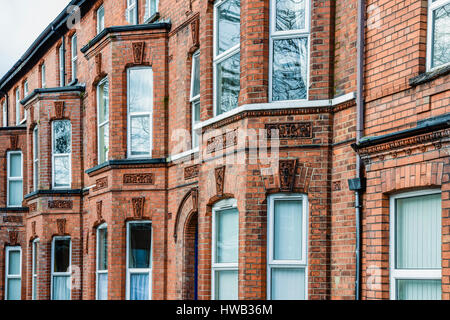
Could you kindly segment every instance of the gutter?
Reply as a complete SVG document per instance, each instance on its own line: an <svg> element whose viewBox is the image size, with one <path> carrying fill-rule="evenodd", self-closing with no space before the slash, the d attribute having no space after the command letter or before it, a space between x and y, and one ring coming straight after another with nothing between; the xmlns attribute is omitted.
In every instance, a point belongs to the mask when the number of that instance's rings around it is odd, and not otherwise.
<svg viewBox="0 0 450 320"><path fill-rule="evenodd" d="M75 86L66 86L62 87L46 88L39 88L35 89L26 97L19 102L23 105L25 105L37 95L40 94L52 93L71 92L82 92L86 91L84 86L77 85Z"/></svg>

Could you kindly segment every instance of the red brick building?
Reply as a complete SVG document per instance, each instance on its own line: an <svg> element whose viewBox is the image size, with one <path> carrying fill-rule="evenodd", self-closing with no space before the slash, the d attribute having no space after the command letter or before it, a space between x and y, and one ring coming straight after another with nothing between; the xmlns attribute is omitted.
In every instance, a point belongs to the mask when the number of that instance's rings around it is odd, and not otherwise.
<svg viewBox="0 0 450 320"><path fill-rule="evenodd" d="M1 122L0 142L0 297L6 299L450 299L449 123L450 1L337 0L215 0L164 1L152 0L72 0L0 81Z"/></svg>

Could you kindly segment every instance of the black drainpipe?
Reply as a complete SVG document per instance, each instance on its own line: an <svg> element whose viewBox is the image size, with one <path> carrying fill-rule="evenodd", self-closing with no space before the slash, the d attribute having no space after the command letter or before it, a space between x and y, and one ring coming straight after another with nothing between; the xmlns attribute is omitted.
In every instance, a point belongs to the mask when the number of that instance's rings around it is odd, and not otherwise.
<svg viewBox="0 0 450 320"><path fill-rule="evenodd" d="M364 98L363 94L364 82L364 59L365 37L364 29L365 27L365 0L358 0L358 19L357 42L357 85L356 110L357 114L356 133L356 144L358 144L363 136L364 132ZM362 202L362 197L365 187L365 179L362 171L363 165L359 154L356 154L356 178L348 180L350 190L355 191L355 215L356 237L355 256L356 260L355 293L355 299L360 301L361 283L361 224Z"/></svg>

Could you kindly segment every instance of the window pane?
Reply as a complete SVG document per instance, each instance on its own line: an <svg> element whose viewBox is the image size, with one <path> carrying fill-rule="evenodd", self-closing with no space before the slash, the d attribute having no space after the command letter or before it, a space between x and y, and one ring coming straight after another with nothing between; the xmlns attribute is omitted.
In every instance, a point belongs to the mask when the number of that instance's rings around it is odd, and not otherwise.
<svg viewBox="0 0 450 320"><path fill-rule="evenodd" d="M20 251L14 250L15 251L11 250L9 252L9 258L8 256L9 262L8 271L8 275L20 275Z"/></svg>
<svg viewBox="0 0 450 320"><path fill-rule="evenodd" d="M54 272L69 272L70 260L70 239L58 239L54 240Z"/></svg>
<svg viewBox="0 0 450 320"><path fill-rule="evenodd" d="M130 300L148 300L149 298L149 277L148 273L144 273L146 274L130 274Z"/></svg>
<svg viewBox="0 0 450 320"><path fill-rule="evenodd" d="M305 300L305 269L295 268L273 268L271 271L271 298L274 300Z"/></svg>
<svg viewBox="0 0 450 320"><path fill-rule="evenodd" d="M23 197L23 188L22 181L9 181L9 205L14 206L21 206Z"/></svg>
<svg viewBox="0 0 450 320"><path fill-rule="evenodd" d="M10 156L10 177L21 177L22 175L22 155L19 153L11 153Z"/></svg>
<svg viewBox="0 0 450 320"><path fill-rule="evenodd" d="M37 277L35 276L33 276L32 281L33 282L32 285L32 300L36 300L37 298Z"/></svg>
<svg viewBox="0 0 450 320"><path fill-rule="evenodd" d="M8 279L7 301L8 300L21 300L21 279Z"/></svg>
<svg viewBox="0 0 450 320"><path fill-rule="evenodd" d="M302 206L302 202L299 200L282 200L274 202L274 242L273 246L274 250L274 260L302 260L302 223L303 219Z"/></svg>
<svg viewBox="0 0 450 320"><path fill-rule="evenodd" d="M53 154L65 154L71 152L71 123L67 119L62 121L53 121Z"/></svg>
<svg viewBox="0 0 450 320"><path fill-rule="evenodd" d="M200 122L200 102L199 100L192 102L193 114L193 125L194 125L199 122ZM200 133L195 131L192 128L193 142L193 148L199 146Z"/></svg>
<svg viewBox="0 0 450 320"><path fill-rule="evenodd" d="M216 216L217 220L216 225L216 263L233 263L238 262L238 219L239 217L237 209L233 208L233 209L218 211Z"/></svg>
<svg viewBox="0 0 450 320"><path fill-rule="evenodd" d="M236 45L240 43L240 0L229 0L224 3L218 7L217 12L218 25L217 38L217 55L231 48Z"/></svg>
<svg viewBox="0 0 450 320"><path fill-rule="evenodd" d="M98 110L98 123L102 123L109 120L109 85L108 80L107 80L103 82L98 86L99 98L99 102L98 100L99 105Z"/></svg>
<svg viewBox="0 0 450 320"><path fill-rule="evenodd" d="M151 224L147 223L132 223L129 227L130 248L129 253L129 268L150 268L151 229Z"/></svg>
<svg viewBox="0 0 450 320"><path fill-rule="evenodd" d="M102 274L98 274L98 286L97 299L100 300L107 300L108 298L107 294L108 284L108 274L106 273L100 273Z"/></svg>
<svg viewBox="0 0 450 320"><path fill-rule="evenodd" d="M109 123L106 123L106 124L100 127L99 130L99 163L102 163L108 160L109 142Z"/></svg>
<svg viewBox="0 0 450 320"><path fill-rule="evenodd" d="M399 199L396 199L396 267L403 269L437 269L441 267L441 194L434 194L423 196Z"/></svg>
<svg viewBox="0 0 450 320"><path fill-rule="evenodd" d="M238 100L240 89L240 52L231 57L217 64L217 108L218 106L217 115L227 111L234 109L238 104Z"/></svg>
<svg viewBox="0 0 450 320"><path fill-rule="evenodd" d="M305 28L305 0L276 0L276 31L296 30Z"/></svg>
<svg viewBox="0 0 450 320"><path fill-rule="evenodd" d="M38 159L39 155L39 141L38 136L39 138L38 132L38 128L36 127L33 132L34 133L33 138L33 147L34 159Z"/></svg>
<svg viewBox="0 0 450 320"><path fill-rule="evenodd" d="M433 32L432 63L432 67L442 65L450 62L450 3L433 11Z"/></svg>
<svg viewBox="0 0 450 320"><path fill-rule="evenodd" d="M195 54L193 58L193 63L192 86L192 90L191 97L194 97L200 94L200 73L199 58L199 54Z"/></svg>
<svg viewBox="0 0 450 320"><path fill-rule="evenodd" d="M103 6L99 8L97 12L98 12L98 18L97 16L98 22L98 32L101 32L104 28L104 8Z"/></svg>
<svg viewBox="0 0 450 320"><path fill-rule="evenodd" d="M98 247L99 245L98 252L98 270L107 270L108 266L107 265L107 230L106 228L102 228L98 230Z"/></svg>
<svg viewBox="0 0 450 320"><path fill-rule="evenodd" d="M37 260L38 254L38 244L37 242L33 242L33 254L32 271L32 275L37 274L37 264L38 258Z"/></svg>
<svg viewBox="0 0 450 320"><path fill-rule="evenodd" d="M397 299L402 300L441 300L441 280L397 280Z"/></svg>
<svg viewBox="0 0 450 320"><path fill-rule="evenodd" d="M53 289L52 296L53 296L52 300L70 300L70 276L53 276Z"/></svg>
<svg viewBox="0 0 450 320"><path fill-rule="evenodd" d="M214 297L218 300L238 300L238 271L234 270L230 271L226 270L227 271L216 271L215 278L215 282L216 289L215 287L216 297Z"/></svg>
<svg viewBox="0 0 450 320"><path fill-rule="evenodd" d="M152 112L153 92L152 68L142 68L140 69L129 69L129 91L128 98L129 108L129 112Z"/></svg>
<svg viewBox="0 0 450 320"><path fill-rule="evenodd" d="M131 155L150 155L150 126L149 122L150 116L132 116L131 119Z"/></svg>
<svg viewBox="0 0 450 320"><path fill-rule="evenodd" d="M295 39L273 40L273 64L272 83L272 101L287 100L306 99L307 87L307 38L299 38Z"/></svg>
<svg viewBox="0 0 450 320"><path fill-rule="evenodd" d="M71 186L70 185L70 169L69 156L60 156L54 158L54 179L55 179L54 183L55 187Z"/></svg>

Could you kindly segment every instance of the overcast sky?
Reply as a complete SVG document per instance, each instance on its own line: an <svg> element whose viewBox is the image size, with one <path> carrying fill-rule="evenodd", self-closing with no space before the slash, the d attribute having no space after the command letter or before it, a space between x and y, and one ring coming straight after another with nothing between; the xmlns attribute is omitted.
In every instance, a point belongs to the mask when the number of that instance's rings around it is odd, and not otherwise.
<svg viewBox="0 0 450 320"><path fill-rule="evenodd" d="M0 0L0 79L10 69L25 52L42 31L52 22L71 0Z"/></svg>

